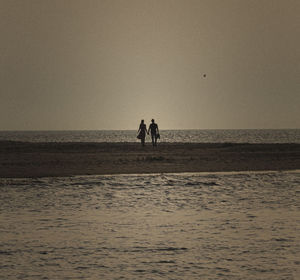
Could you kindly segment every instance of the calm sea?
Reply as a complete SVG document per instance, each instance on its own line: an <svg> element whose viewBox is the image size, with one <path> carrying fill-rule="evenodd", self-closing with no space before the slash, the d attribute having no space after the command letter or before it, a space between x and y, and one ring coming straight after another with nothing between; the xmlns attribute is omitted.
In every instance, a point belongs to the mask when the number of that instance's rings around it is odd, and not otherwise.
<svg viewBox="0 0 300 280"><path fill-rule="evenodd" d="M289 172L218 173L204 174L176 174L85 176L31 179L0 179L0 279L131 279L246 279L295 280L300 274L300 171ZM284 143L300 143L300 130L161 130L161 142L213 142ZM10 140L40 142L136 142L136 131L1 131L0 140Z"/></svg>
<svg viewBox="0 0 300 280"><path fill-rule="evenodd" d="M29 179L0 179L0 279L126 279L130 280L151 279L234 279L294 280L299 279L300 271L300 172L264 172L240 173L124 175Z"/></svg>
<svg viewBox="0 0 300 280"><path fill-rule="evenodd" d="M160 133L162 142L177 142L222 143L226 142L237 143L300 143L300 129L268 130L254 130L256 129L248 130L242 130L162 130ZM96 131L0 131L0 140L28 141L33 142L136 142L136 131L130 130L100 130ZM146 141L150 141L149 135Z"/></svg>

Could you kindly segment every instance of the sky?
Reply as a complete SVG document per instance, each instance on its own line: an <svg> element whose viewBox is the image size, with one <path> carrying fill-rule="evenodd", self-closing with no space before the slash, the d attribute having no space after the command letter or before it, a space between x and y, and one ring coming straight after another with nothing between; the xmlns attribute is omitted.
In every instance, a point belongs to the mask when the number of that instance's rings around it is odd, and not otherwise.
<svg viewBox="0 0 300 280"><path fill-rule="evenodd" d="M161 129L263 129L300 128L300 16L300 0L95 0L0 0L0 130L87 130L110 129L137 129L142 118L148 125L153 117Z"/></svg>

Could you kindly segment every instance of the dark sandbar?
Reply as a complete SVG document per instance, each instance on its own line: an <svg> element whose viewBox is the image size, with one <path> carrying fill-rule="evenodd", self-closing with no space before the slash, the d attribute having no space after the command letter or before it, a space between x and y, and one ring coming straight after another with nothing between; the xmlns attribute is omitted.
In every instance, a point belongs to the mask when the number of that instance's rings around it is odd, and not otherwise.
<svg viewBox="0 0 300 280"><path fill-rule="evenodd" d="M160 143L158 147L154 148L149 144L143 148L137 143L36 143L5 141L0 141L0 177L31 177L109 174L120 174L186 172L251 171L278 170L291 170L300 169L300 144L250 144L212 143Z"/></svg>

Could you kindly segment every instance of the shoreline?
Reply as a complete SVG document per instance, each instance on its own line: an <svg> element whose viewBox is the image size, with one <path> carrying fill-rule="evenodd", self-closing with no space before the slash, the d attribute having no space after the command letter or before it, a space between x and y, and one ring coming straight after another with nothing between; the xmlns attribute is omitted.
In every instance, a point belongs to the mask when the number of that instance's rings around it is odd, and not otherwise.
<svg viewBox="0 0 300 280"><path fill-rule="evenodd" d="M38 179L63 178L86 178L84 177L90 178L102 176L105 177L132 176L144 176L175 175L188 175L193 176L197 175L197 176L220 175L228 175L263 174L273 174L282 173L289 174L300 173L300 169L294 169L292 170L275 170L243 171L216 171L208 172L204 171L198 172L174 172L176 173L171 172L149 173L127 173L105 174L100 174L80 175L58 176L49 176L35 177L37 176L29 177L0 177L0 180L9 180L7 181L14 180Z"/></svg>
<svg viewBox="0 0 300 280"><path fill-rule="evenodd" d="M0 178L22 178L59 177L93 175L142 174L177 173L196 173L256 171L291 171L300 169L300 144L260 144L238 143L159 143L154 149L149 142L145 147L141 147L140 143L128 143L64 142L26 142L0 141Z"/></svg>

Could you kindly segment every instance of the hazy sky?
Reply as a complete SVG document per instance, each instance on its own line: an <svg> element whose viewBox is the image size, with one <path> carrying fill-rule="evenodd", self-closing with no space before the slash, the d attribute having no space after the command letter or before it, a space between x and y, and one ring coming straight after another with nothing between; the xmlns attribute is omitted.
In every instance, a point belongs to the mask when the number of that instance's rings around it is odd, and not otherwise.
<svg viewBox="0 0 300 280"><path fill-rule="evenodd" d="M148 125L151 119L155 117L161 129L192 128L300 128L300 0L294 0L106 0L0 0L0 130L103 129L136 129L142 117Z"/></svg>

